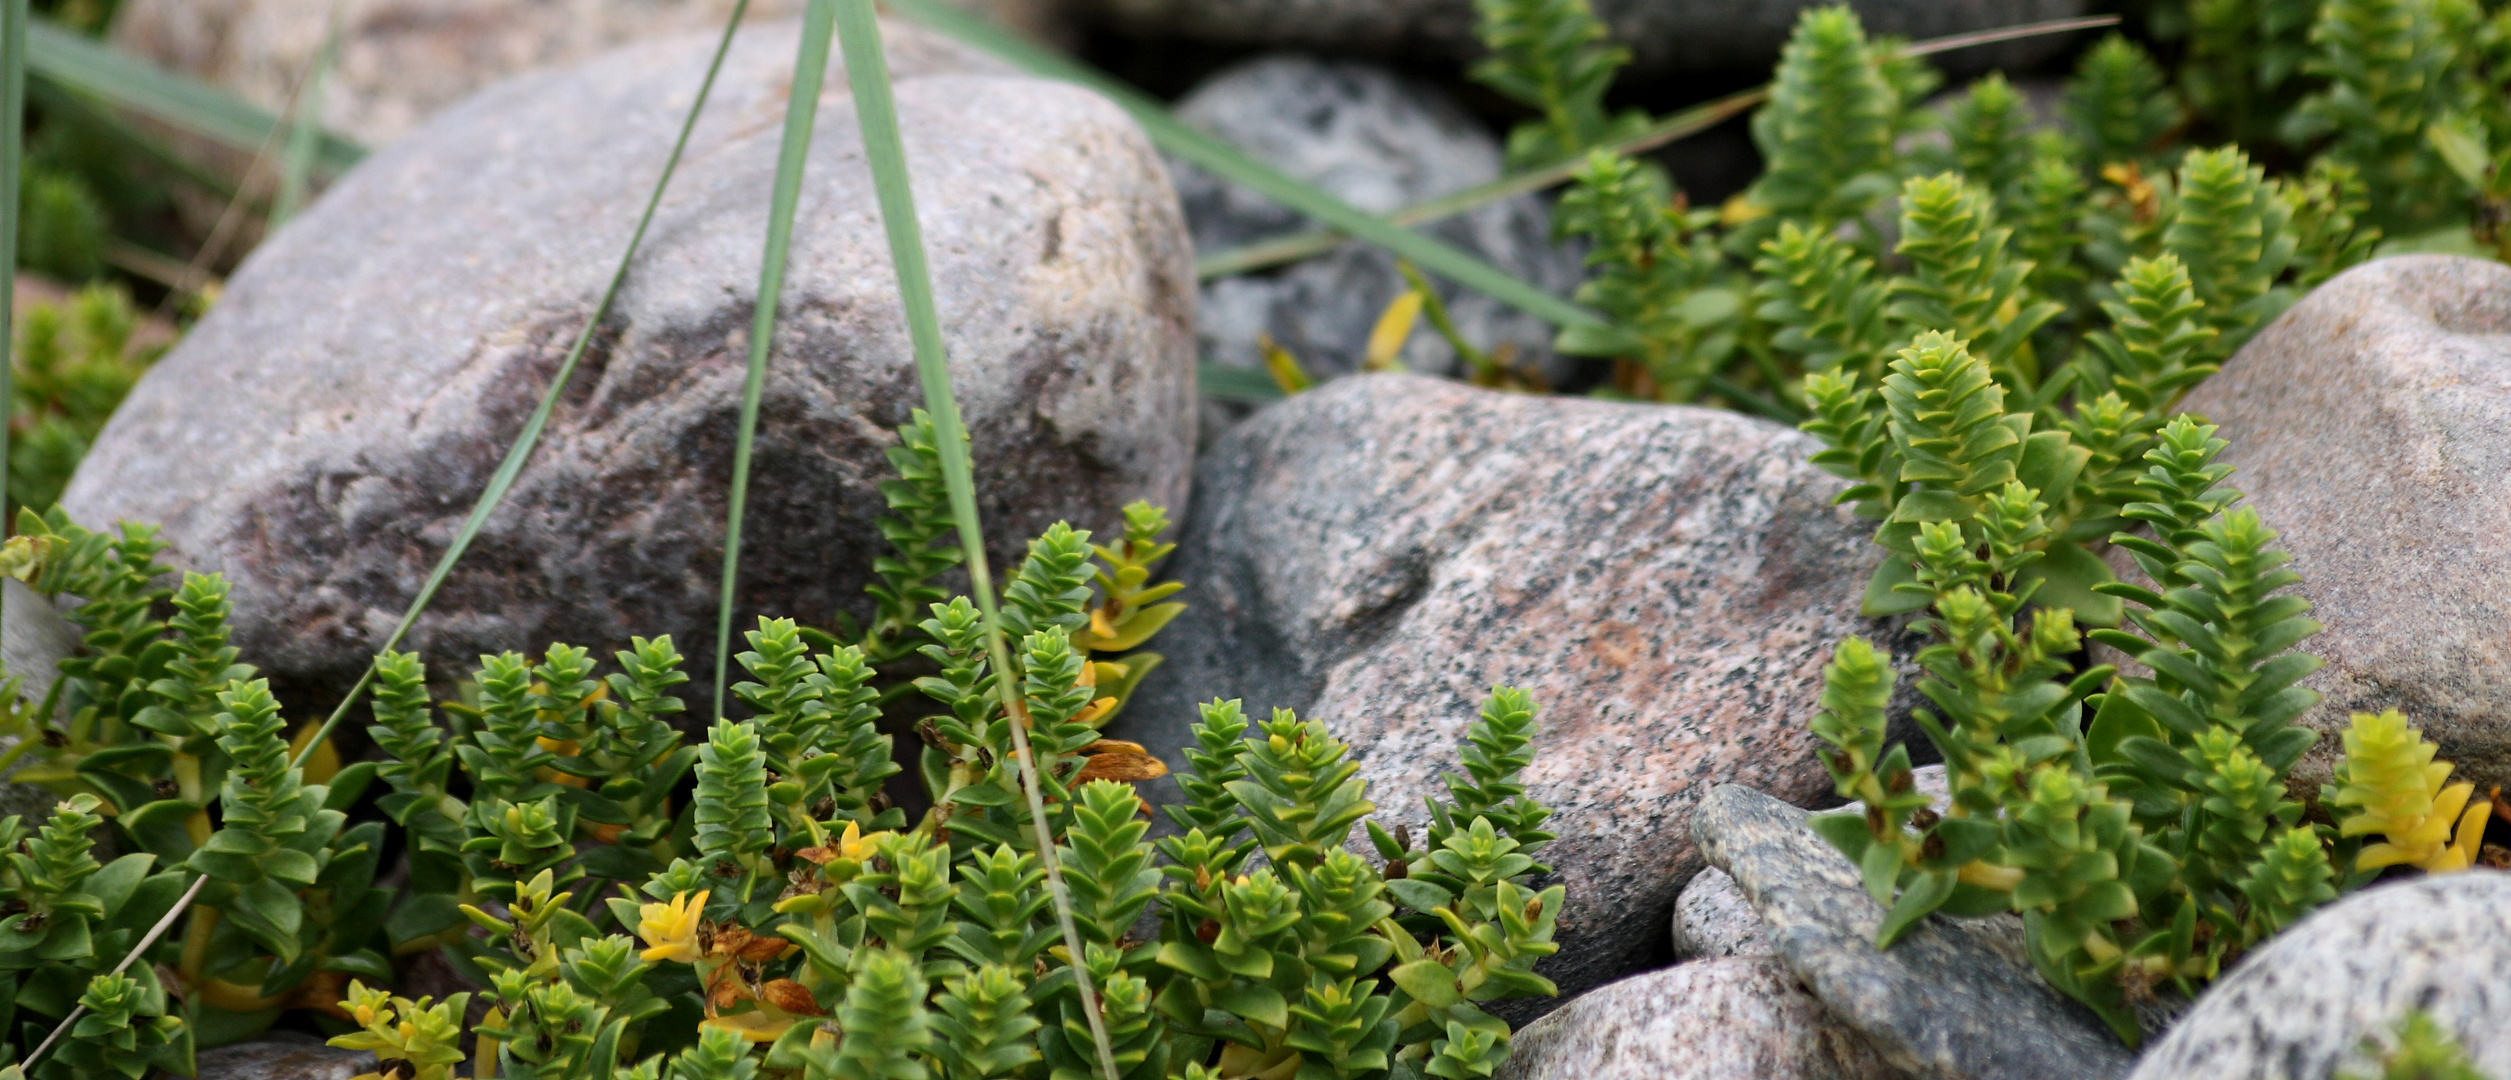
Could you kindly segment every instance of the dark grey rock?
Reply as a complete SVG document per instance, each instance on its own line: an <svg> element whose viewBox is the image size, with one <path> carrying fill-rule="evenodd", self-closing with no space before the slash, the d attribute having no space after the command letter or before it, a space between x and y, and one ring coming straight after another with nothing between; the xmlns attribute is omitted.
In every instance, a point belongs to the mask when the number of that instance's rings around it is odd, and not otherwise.
<svg viewBox="0 0 2511 1080"><path fill-rule="evenodd" d="M2404 256L2359 266L2321 286L2251 341L2186 400L2185 409L2218 422L2229 445L2220 459L2238 469L2229 481L2275 530L2325 631L2304 645L2328 664L2302 683L2327 695L2302 721L2325 735L2295 770L2294 791L2315 793L2343 751L2339 736L2351 712L2401 708L2478 790L2511 781L2511 651L2501 647L2501 630L2511 615L2511 399L2511 267L2490 261L2443 256Z"/></svg>
<svg viewBox="0 0 2511 1080"><path fill-rule="evenodd" d="M1417 825L1492 684L1525 686L1543 711L1529 789L1556 812L1546 855L1568 888L1558 954L1541 969L1571 993L1662 961L1674 895L1702 863L1684 822L1710 784L1736 779L1809 800L1830 789L1803 719L1835 642L1849 633L1889 633L1855 614L1857 597L1879 556L1867 524L1829 503L1840 484L1805 463L1813 441L1772 423L1718 411L1504 394L1418 376L1358 375L1270 406L1223 437L1199 465L1196 500L1169 573L1187 584L1188 611L1159 642L1168 659L1109 732L1166 753L1175 768L1198 702L1239 697L1254 717L1283 706L1319 718L1352 744L1382 823Z"/></svg>
<svg viewBox="0 0 2511 1080"><path fill-rule="evenodd" d="M1731 875L1713 865L1692 878L1678 897L1671 929L1675 957L1682 960L1727 956L1775 956L1777 951L1760 919ZM1934 809L1941 814L1949 804L1949 788L1942 764L1920 765L1912 771L1913 789L1932 796ZM1862 812L1862 802L1850 801L1830 812Z"/></svg>
<svg viewBox="0 0 2511 1080"><path fill-rule="evenodd" d="M1885 911L1862 889L1856 868L1805 826L1807 813L1746 787L1722 783L1703 800L1689 823L1709 861L1729 872L1759 913L1783 963L1841 1020L1866 1035L1892 1064L1917 1076L1955 1080L2037 1080L2048 1077L2108 1078L2126 1075L2133 1056L2090 1011L2060 994L2037 975L2024 952L2019 921L2010 916L1981 920L1931 917L1885 952L1871 945Z"/></svg>
<svg viewBox="0 0 2511 1080"><path fill-rule="evenodd" d="M1484 53L1476 36L1473 0L1080 0L1075 9L1132 34L1181 36L1242 45L1294 46L1415 58L1426 54L1454 64L1477 59ZM1610 25L1616 40L1632 49L1638 75L1765 70L1774 61L1801 8L1817 6L1809 0L1594 0L1593 7ZM1850 0L1871 33L1925 38L2083 14L2091 6L2082 0ZM1941 58L1958 69L2027 66L2067 48L2069 39L2055 35L1966 50Z"/></svg>
<svg viewBox="0 0 2511 1080"><path fill-rule="evenodd" d="M2203 994L2183 1020L2145 1054L2131 1080L2325 1080L2350 1075L2379 1076L2380 1070L2360 1052L2366 1040L2388 1041L2410 1011L2421 1010L2457 1041L2480 1076L2511 1077L2511 913L2511 874L2479 870L2375 886L2322 909L2269 941Z"/></svg>
<svg viewBox="0 0 2511 1080"><path fill-rule="evenodd" d="M1210 77L1179 103L1179 117L1362 209L1382 213L1499 178L1502 158L1496 138L1437 91L1366 64L1279 54L1242 64ZM1318 378L1357 370L1373 326L1386 305L1408 288L1392 256L1374 247L1346 245L1328 254L1274 272L1217 279L1203 287L1198 334L1202 355L1220 364L1262 370L1257 335L1267 332ZM1431 227L1430 232L1532 283L1565 295L1580 281L1578 258L1552 245L1548 212L1540 198L1522 196L1485 206ZM1205 254L1313 227L1305 218L1184 162L1170 161L1198 252ZM1549 325L1477 293L1441 284L1441 295L1465 340L1487 351L1507 345L1521 362L1542 370L1554 364ZM1411 370L1451 375L1461 368L1453 349L1423 321L1399 359Z"/></svg>
<svg viewBox="0 0 2511 1080"><path fill-rule="evenodd" d="M346 1080L375 1071L379 1063L371 1052L336 1049L311 1036L290 1032L277 1032L246 1042L197 1052L198 1080Z"/></svg>
<svg viewBox="0 0 2511 1080"><path fill-rule="evenodd" d="M371 158L251 257L213 311L140 384L85 459L63 505L93 527L124 518L162 523L172 564L225 572L234 584L236 645L289 686L335 689L354 678L436 561L516 434L610 274L712 49L700 36L634 47L568 71L528 76L483 93ZM1104 530L1133 498L1179 506L1186 492L1194 426L1191 250L1165 169L1133 123L1104 99L1063 84L1015 77L929 34L890 24L891 62L959 400L974 433L982 511L1002 567L1054 520ZM479 653L573 641L605 658L632 635L674 634L695 671L709 670L726 491L763 231L796 32L786 23L744 33L615 310L521 478L415 631L414 643L446 674L468 671ZM921 402L851 101L833 72L818 121L758 437L738 608L819 622L865 605L891 432Z"/></svg>
<svg viewBox="0 0 2511 1080"><path fill-rule="evenodd" d="M1514 1034L1511 1053L1494 1080L1901 1080L1904 1074L1885 1063L1871 1044L1828 1014L1774 958L1704 959L1598 987Z"/></svg>

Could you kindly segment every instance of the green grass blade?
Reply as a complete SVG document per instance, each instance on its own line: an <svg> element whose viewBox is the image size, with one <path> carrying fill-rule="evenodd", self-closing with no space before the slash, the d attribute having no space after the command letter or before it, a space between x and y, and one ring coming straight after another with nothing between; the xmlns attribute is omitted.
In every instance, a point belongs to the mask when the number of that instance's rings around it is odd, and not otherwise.
<svg viewBox="0 0 2511 1080"><path fill-rule="evenodd" d="M20 228L20 183L23 163L28 29L31 25L28 0L0 0L0 253L6 253L14 280ZM0 507L5 507L10 457L9 422L14 415L14 287L0 291Z"/></svg>
<svg viewBox="0 0 2511 1080"><path fill-rule="evenodd" d="M28 70L38 78L148 116L175 127L249 153L257 151L283 122L278 116L199 81L159 69L148 62L110 48L77 33L42 21L30 22ZM315 159L325 172L342 172L365 156L365 148L335 133L322 134Z"/></svg>
<svg viewBox="0 0 2511 1080"><path fill-rule="evenodd" d="M1218 400L1257 404L1280 400L1286 396L1278 383L1265 371L1204 362L1197 365L1197 384L1202 395Z"/></svg>
<svg viewBox="0 0 2511 1080"><path fill-rule="evenodd" d="M396 650L520 473L599 326L608 313L634 261L709 97L749 0L737 0L712 58L636 227L606 287L540 401L453 540L378 653ZM331 735L373 680L375 668L371 663L311 740L297 754L293 764L300 765Z"/></svg>
<svg viewBox="0 0 2511 1080"><path fill-rule="evenodd" d="M1358 209L1324 191L1290 177L1234 147L1175 119L1161 103L1102 73L1051 52L936 0L889 0L892 7L945 34L993 54L1030 74L1079 84L1100 93L1128 112L1158 146L1207 170L1310 217L1327 226L1411 260L1420 268L1560 326L1603 326L1604 320L1593 312L1547 292L1449 244Z"/></svg>
<svg viewBox="0 0 2511 1080"><path fill-rule="evenodd" d="M325 35L301 82L290 118L279 186L269 217L269 226L276 229L302 208L310 188L320 141L320 114L329 77L339 55L342 36L342 0L333 0L328 11Z"/></svg>
<svg viewBox="0 0 2511 1080"><path fill-rule="evenodd" d="M1394 225L1410 228L1443 220L1488 204L1545 189L1568 179L1586 160L1582 156L1506 176L1492 182L1407 206L1387 214L1385 220ZM1197 259L1197 277L1207 280L1257 271L1322 254L1350 238L1340 231L1321 228L1228 249ZM1639 134L1599 147L1615 154L1637 154L1701 132L1760 104L1769 94L1766 86L1730 95L1665 117Z"/></svg>
<svg viewBox="0 0 2511 1080"><path fill-rule="evenodd" d="M816 118L817 105L828 62L835 14L827 0L813 0L806 12L787 103L741 401L727 511L715 655L714 718L724 718L741 535L757 421L801 187Z"/></svg>
<svg viewBox="0 0 2511 1080"><path fill-rule="evenodd" d="M836 0L845 62L888 239L919 378L934 426L942 471L976 601L980 608L997 690L1007 711L1018 717L1021 703L992 585L975 500L964 425L957 410L878 25L871 0ZM1076 986L1105 1080L1118 1080L1119 1072L1085 963L1085 954L1048 826L1036 763L1022 723L1008 724L1035 833L1035 840ZM813 0L814 11L832 0Z"/></svg>

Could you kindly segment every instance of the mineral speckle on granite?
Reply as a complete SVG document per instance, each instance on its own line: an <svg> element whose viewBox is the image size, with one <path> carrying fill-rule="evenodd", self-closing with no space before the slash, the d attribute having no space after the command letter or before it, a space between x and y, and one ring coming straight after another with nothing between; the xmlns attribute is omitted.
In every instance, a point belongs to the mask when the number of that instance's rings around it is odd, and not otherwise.
<svg viewBox="0 0 2511 1080"><path fill-rule="evenodd" d="M2409 1012L2420 1010L2457 1041L2480 1076L2511 1077L2511 873L2478 870L2378 885L2347 896L2282 932L2213 985L2166 1036L2149 1048L2130 1080L2326 1080L2349 1075L2378 1076L2380 1071L2360 1051L2367 1038L2387 1041Z"/></svg>
<svg viewBox="0 0 2511 1080"><path fill-rule="evenodd" d="M1864 892L1855 867L1806 826L1807 813L1742 785L1722 784L1706 796L1690 822L1709 861L1730 873L1760 915L1783 963L1841 1020L1865 1034L1892 1064L1916 1076L1950 1080L2043 1080L2054 1077L2106 1080L2126 1075L2134 1058L2098 1018L2051 987L2033 971L2008 918L1966 921L1932 916L1884 952L1871 944L1885 911Z"/></svg>
<svg viewBox="0 0 2511 1080"><path fill-rule="evenodd" d="M2348 712L2402 709L2458 768L2453 777L2487 785L2511 782L2511 650L2502 646L2502 627L2511 620L2511 371L2511 265L2450 256L2401 256L2360 265L2322 285L2249 342L2183 406L2220 425L2231 480L2279 537L2325 631L2304 646L2328 664L2301 684L2328 695L2303 721L2324 735L2295 771L2295 791L2315 791L2340 753Z"/></svg>
<svg viewBox="0 0 2511 1080"><path fill-rule="evenodd" d="M1187 583L1188 610L1159 641L1167 660L1108 732L1174 755L1202 701L1240 697L1252 717L1282 706L1319 719L1352 744L1382 824L1419 824L1482 701L1495 683L1525 686L1542 711L1529 790L1557 813L1546 827L1560 836L1543 854L1568 888L1558 954L1540 969L1571 993L1663 961L1674 893L1702 865L1684 821L1709 784L1736 779L1809 800L1830 788L1803 720L1833 646L1847 633L1891 634L1856 614L1857 597L1879 556L1868 525L1829 503L1840 484L1806 463L1812 440L1774 424L1721 411L1502 394L1418 376L1355 375L1266 408L1222 438L1199 463L1196 501L1167 574Z"/></svg>
<svg viewBox="0 0 2511 1080"><path fill-rule="evenodd" d="M1514 1034L1511 1054L1493 1080L1903 1080L1863 1037L1841 1025L1772 957L1705 960L1640 975L1593 990Z"/></svg>
<svg viewBox="0 0 2511 1080"><path fill-rule="evenodd" d="M1676 900L1672 928L1673 955L1680 961L1731 957L1773 957L1777 952L1758 916L1730 875L1712 866L1699 872L1686 884Z"/></svg>

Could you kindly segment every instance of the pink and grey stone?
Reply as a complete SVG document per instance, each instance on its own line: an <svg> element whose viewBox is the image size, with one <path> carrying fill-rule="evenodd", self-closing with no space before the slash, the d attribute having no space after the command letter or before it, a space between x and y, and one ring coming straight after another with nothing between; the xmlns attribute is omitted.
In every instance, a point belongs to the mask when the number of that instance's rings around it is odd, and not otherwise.
<svg viewBox="0 0 2511 1080"><path fill-rule="evenodd" d="M1547 827L1561 837L1542 853L1568 888L1558 955L1540 968L1571 993L1662 961L1675 893L1703 863L1685 822L1711 784L1739 780L1808 801L1830 789L1804 722L1832 647L1846 634L1891 632L1855 615L1858 594L1879 557L1867 524L1829 502L1841 485L1805 462L1815 443L1781 426L1728 412L1504 394L1417 376L1360 374L1265 408L1218 441L1199 464L1196 501L1169 573L1187 583L1188 611L1161 641L1168 660L1110 732L1169 754L1185 744L1197 702L1238 697L1254 717L1283 706L1321 720L1352 745L1383 824L1420 823L1483 699L1495 683L1526 687L1542 710L1529 791L1557 812Z"/></svg>

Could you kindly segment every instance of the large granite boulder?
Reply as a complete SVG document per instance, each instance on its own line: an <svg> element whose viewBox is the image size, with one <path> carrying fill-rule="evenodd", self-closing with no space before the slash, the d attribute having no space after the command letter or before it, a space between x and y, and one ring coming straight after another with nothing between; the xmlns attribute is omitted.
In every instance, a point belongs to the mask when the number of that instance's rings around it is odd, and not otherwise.
<svg viewBox="0 0 2511 1080"><path fill-rule="evenodd" d="M1178 103L1179 117L1362 209L1383 213L1500 178L1503 154L1496 136L1438 91L1368 64L1277 54L1232 67L1203 82ZM1318 378L1344 374L1360 367L1374 324L1388 303L1409 288L1393 256L1378 248L1349 243L1332 252L1274 272L1217 278L1202 289L1198 335L1202 355L1220 364L1262 370L1258 334L1269 334ZM1428 227L1429 232L1536 285L1566 295L1581 279L1578 256L1553 245L1545 202L1529 195L1493 203ZM1182 161L1170 162L1199 255L1313 228L1303 216ZM1518 362L1558 378L1550 325L1476 292L1440 284L1441 296L1461 335L1482 350L1512 349ZM1451 347L1423 321L1398 359L1413 371L1456 375L1463 367Z"/></svg>
<svg viewBox="0 0 2511 1080"><path fill-rule="evenodd" d="M1814 441L1778 425L1721 411L1501 394L1419 376L1357 375L1272 405L1222 437L1199 464L1196 499L1169 574L1187 583L1188 611L1160 640L1168 659L1110 731L1177 758L1198 702L1239 697L1252 716L1283 706L1319 719L1352 744L1382 824L1420 827L1480 703L1495 683L1526 687L1542 710L1529 791L1556 811L1545 856L1569 891L1556 954L1540 969L1572 993L1663 961L1674 895L1703 864L1686 819L1710 786L1731 779L1807 801L1831 788L1805 725L1827 657L1843 635L1891 631L1856 615L1858 594L1880 556L1867 524L1829 502L1841 484L1806 463Z"/></svg>
<svg viewBox="0 0 2511 1080"><path fill-rule="evenodd" d="M345 686L390 630L511 444L610 275L712 49L700 35L634 47L571 70L524 77L482 94L368 160L249 260L216 308L141 382L80 467L63 505L91 527L129 518L162 524L171 563L233 580L236 641L246 658L298 689ZM1182 506L1194 436L1190 249L1168 178L1149 142L1113 104L1067 85L1007 76L952 45L891 24L891 64L960 403L974 432L981 505L1001 566L1054 520L1104 530L1133 498ZM744 34L612 315L521 476L412 639L443 672L467 672L479 652L576 642L605 657L632 635L674 634L696 671L709 670L726 494L764 227L796 30L789 23ZM852 104L832 73L809 165L759 431L737 616L863 614L892 432L921 401Z"/></svg>
<svg viewBox="0 0 2511 1080"><path fill-rule="evenodd" d="M1514 1034L1511 1054L1493 1080L1900 1080L1905 1075L1889 1066L1862 1036L1838 1023L1774 958L1709 959L1640 975L1593 990Z"/></svg>
<svg viewBox="0 0 2511 1080"><path fill-rule="evenodd" d="M2448 256L2405 256L2361 265L2321 286L2247 344L2183 406L2221 425L2222 461L2238 468L2229 481L2279 534L2325 632L2303 644L2328 665L2302 683L2328 696L2304 721L2326 734L2296 769L2295 791L2314 794L2342 752L2340 733L2350 712L2401 708L2478 789L2511 781L2511 651L2501 647L2501 630L2511 613L2511 266Z"/></svg>
<svg viewBox="0 0 2511 1080"><path fill-rule="evenodd" d="M2130 1080L2315 1080L2382 1075L2364 1048L2392 1043L2409 1014L2420 1012L2461 1048L2480 1076L2511 1077L2511 899L2511 874L2482 870L2376 886L2329 905L2271 940L2208 990L2182 1020L2143 1056Z"/></svg>
<svg viewBox="0 0 2511 1080"><path fill-rule="evenodd" d="M536 69L575 63L632 42L721 28L735 0L122 0L111 32L115 45L218 86L268 110L283 111L325 42L334 8L340 13L340 50L325 86L320 114L326 126L370 145L381 145L417 128L434 113L505 77ZM958 4L1041 36L1059 34L1058 0L955 0ZM750 0L746 21L753 25L801 14L805 0Z"/></svg>
<svg viewBox="0 0 2511 1080"><path fill-rule="evenodd" d="M1475 31L1474 0L1076 0L1076 9L1122 31L1140 35L1173 35L1240 45L1295 46L1462 63L1483 55ZM1705 71L1759 71L1773 63L1801 8L1818 6L1813 0L1594 0L1593 7L1611 26L1615 40L1633 50L1636 71L1643 76ZM1871 33L1925 38L2083 14L2091 5L2082 0L1849 0ZM2066 48L2063 36L2029 39L1969 50L1944 58L1959 67L2026 66Z"/></svg>

